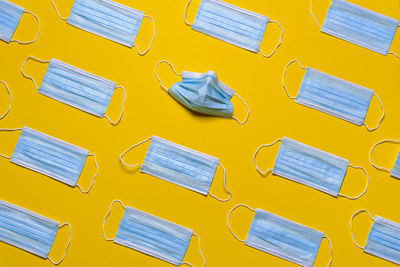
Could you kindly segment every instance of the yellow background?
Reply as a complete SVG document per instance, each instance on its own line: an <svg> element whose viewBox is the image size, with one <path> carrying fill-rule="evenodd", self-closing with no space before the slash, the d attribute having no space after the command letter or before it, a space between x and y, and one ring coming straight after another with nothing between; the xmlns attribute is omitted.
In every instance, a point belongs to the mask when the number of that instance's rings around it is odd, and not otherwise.
<svg viewBox="0 0 400 267"><path fill-rule="evenodd" d="M321 33L310 15L308 0L251 1L229 0L231 4L265 15L281 23L285 31L282 45L273 57L269 59L196 32L184 24L183 17L186 0L118 1L155 17L157 35L152 48L146 56L141 57L132 49L70 26L58 18L49 0L12 0L17 4L38 15L42 26L38 41L31 45L0 42L0 79L6 81L12 92L12 110L0 123L0 127L13 128L27 126L96 153L100 170L91 192L87 195L53 179L13 164L5 159L0 159L0 198L60 222L69 222L72 226L72 242L62 266L169 266L165 262L104 240L102 234L102 222L112 200L119 199L128 205L194 230L201 238L201 246L208 266L296 266L289 262L249 247L233 238L226 225L226 215L235 204L242 203L265 210L323 232L332 239L334 258L332 266L393 266L388 262L364 253L352 243L349 227L349 220L353 212L360 208L366 208L372 213L399 222L400 181L373 168L368 161L368 153L373 144L384 138L400 138L399 110L400 61L393 56L384 56ZM288 137L347 159L351 164L364 166L370 175L370 186L365 196L355 201L335 197L270 174L263 178L256 171L252 162L253 153L259 145L284 137ZM153 134L219 158L227 171L227 185L234 194L230 202L223 203L132 169L123 168L118 156L129 147ZM387 114L381 128L373 132L320 112L296 104L285 95L281 82L284 66L295 57L303 64L374 90L383 101ZM38 94L31 81L21 76L20 67L28 54L47 60L55 58L125 86L127 93L124 118L116 128L108 122ZM222 81L236 91L248 104L252 111L247 125L240 126L234 120L194 115L170 97L160 86L154 75L154 64L163 59L171 61L179 72L183 70L199 72L214 70ZM0 242L0 266L52 266L50 262ZM394 18L399 18L400 9L398 1L351 0L357 4ZM349 169L340 193L357 196L366 182L361 170ZM253 213L239 208L231 217L231 225L240 237L245 238ZM376 162L391 169L400 146L383 144L373 156ZM14 37L20 40L30 39L36 29L34 18L24 15ZM365 214L355 219L355 236L359 243L364 244L371 222ZM276 25L269 23L261 47L267 53L276 45L280 32ZM291 66L286 80L291 94L295 96L304 73L299 67ZM1 132L0 153L11 155L19 134ZM61 257L67 240L67 228L59 231L49 256L57 259ZM262 169L272 167L279 145L261 151L257 162ZM143 51L152 35L151 22L145 18L136 41ZM116 204L106 226L108 237L115 234L123 210ZM197 240L193 237L184 260L201 267ZM30 61L24 69L40 83L47 66ZM93 159L89 158L78 182L86 189L95 170ZM314 265L326 266L329 260L329 244L324 239ZM106 113L114 119L119 114L122 94L117 90ZM370 125L376 125L381 113L379 105L374 97L366 121ZM314 13L321 24L331 0L314 1ZM222 171L219 167L210 191L221 197L227 196L222 187ZM126 159L131 163L142 163L148 143L129 153ZM160 67L159 73L167 87L179 80L166 65ZM60 13L67 16L74 0L56 0ZM243 105L234 97L233 101L235 114L241 119L246 115ZM194 0L189 9L188 20L192 22L200 0ZM6 109L8 97L4 90L0 90L0 112ZM400 39L397 33L391 50L400 53Z"/></svg>

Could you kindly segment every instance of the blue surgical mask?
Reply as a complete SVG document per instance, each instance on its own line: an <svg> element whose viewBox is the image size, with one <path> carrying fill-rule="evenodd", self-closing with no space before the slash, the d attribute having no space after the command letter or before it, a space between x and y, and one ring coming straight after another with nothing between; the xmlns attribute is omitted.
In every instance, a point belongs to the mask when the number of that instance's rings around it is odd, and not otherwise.
<svg viewBox="0 0 400 267"><path fill-rule="evenodd" d="M20 44L30 44L36 41L39 35L40 31L40 23L39 19L36 15L31 12L23 10L25 9L17 5L6 0L0 0L0 39L8 43L11 42L16 42ZM37 20L38 24L38 32L35 38L31 41L24 42L13 39L11 39L14 34L22 16L25 13L30 14Z"/></svg>
<svg viewBox="0 0 400 267"><path fill-rule="evenodd" d="M368 175L364 168L350 165L349 161L336 156L306 145L285 137L270 144L260 146L255 153L253 159L254 164L258 172L264 175L271 171L274 175L278 175L285 178L311 187L326 193L335 197L340 196L350 199L357 199L363 195L367 191L369 180ZM355 168L360 169L365 173L367 180L365 190L359 195L355 197L349 197L339 193L345 175L349 166ZM256 164L256 157L261 148L271 146L279 141L282 141L272 170L261 171Z"/></svg>
<svg viewBox="0 0 400 267"><path fill-rule="evenodd" d="M244 124L247 122L249 115L249 110L248 106L241 97L236 94L233 90L219 80L215 72L211 71L204 73L187 72L177 73L170 62L163 60L158 62L155 68L155 74L160 84L174 99L187 108L195 112L208 115L235 119L240 124ZM182 77L182 81L175 83L168 90L163 84L157 73L158 66L162 63L166 63L171 67L175 74ZM246 118L244 121L239 121L233 114L233 107L231 101L233 95L237 96L244 104L248 110Z"/></svg>
<svg viewBox="0 0 400 267"><path fill-rule="evenodd" d="M312 267L314 262L323 238L327 239L329 243L331 252L331 259L328 266L332 263L332 247L331 242L328 237L321 232L291 221L260 209L255 210L243 204L238 204L230 210L227 220L229 230L236 239L242 242L246 245L260 250L302 266ZM237 208L243 206L256 213L255 214L245 240L239 238L231 229L229 221L231 213Z"/></svg>
<svg viewBox="0 0 400 267"><path fill-rule="evenodd" d="M50 177L66 184L72 187L76 186L84 193L88 193L91 188L98 173L98 168L95 154L91 154L86 150L47 135L39 132L27 127L23 127L22 129L0 129L0 131L17 131L22 130L13 153L11 157L5 156L0 154L0 156L9 159L13 163L32 170ZM77 182L84 166L87 156L93 156L95 161L96 169L96 174L93 176L91 185L85 192Z"/></svg>
<svg viewBox="0 0 400 267"><path fill-rule="evenodd" d="M113 41L129 47L135 47L139 55L145 55L150 49L155 37L155 27L153 18L147 15L142 12L110 0L75 0L68 18L62 17L53 1L51 1L59 17L70 25ZM138 46L134 42L144 17L151 19L153 24L153 36L149 47L144 51L140 53Z"/></svg>
<svg viewBox="0 0 400 267"><path fill-rule="evenodd" d="M219 0L202 0L196 14L193 24L187 22L186 18L188 7L192 0L189 0L186 6L184 18L184 22L194 30L255 53L259 51L263 56L268 58L272 56L281 44L283 33L283 29L277 21L269 20L269 18L264 16L235 6ZM260 49L260 45L264 35L268 22L277 24L281 30L281 36L278 44L269 55L265 55Z"/></svg>
<svg viewBox="0 0 400 267"><path fill-rule="evenodd" d="M384 171L389 172L391 176L396 178L400 179L400 151L399 151L393 167L391 170L385 167L381 167L376 165L372 160L372 157L371 157L374 150L378 145L385 143L400 143L400 140L392 139L388 139L381 141L374 145L371 150L369 154L369 160L372 166L374 166L376 169Z"/></svg>
<svg viewBox="0 0 400 267"><path fill-rule="evenodd" d="M0 241L4 242L36 255L45 259L49 259L53 264L57 265L65 258L71 239L71 227L69 223L60 224L57 222L25 209L6 202L0 199ZM55 262L48 256L59 228L63 227L64 225L68 225L69 229L69 240L66 247L64 255L59 261Z"/></svg>
<svg viewBox="0 0 400 267"><path fill-rule="evenodd" d="M11 93L9 88L6 82L4 81L0 81L0 83L2 83L4 85L9 96L8 107L4 114L0 116L0 120L4 118L9 112L11 108Z"/></svg>
<svg viewBox="0 0 400 267"><path fill-rule="evenodd" d="M394 222L386 219L379 216L372 217L370 213L366 210L362 209L357 211L353 214L351 218L350 225L351 234L354 244L361 249L366 253L373 255L394 263L400 265L400 224ZM356 242L353 235L353 220L355 216L362 212L366 212L370 218L373 222L366 242L364 248Z"/></svg>
<svg viewBox="0 0 400 267"><path fill-rule="evenodd" d="M300 104L320 111L342 119L355 124L359 126L364 125L370 131L376 130L384 119L385 113L382 102L378 96L371 90L353 83L346 81L311 68L305 68L296 60L291 60L286 66L282 81L283 88L285 89L287 96L291 99L295 99L295 102ZM296 97L292 97L288 92L287 88L284 82L287 70L290 64L295 62L298 63L300 67L306 71L300 88ZM378 125L374 128L369 128L364 121L373 95L375 95L379 102L382 109L382 115Z"/></svg>
<svg viewBox="0 0 400 267"><path fill-rule="evenodd" d="M126 96L125 89L121 86L116 86L116 83L105 79L90 73L67 64L55 59L51 59L51 61L44 61L33 56L29 56L22 65L21 70L23 76L31 80L39 93L68 105L76 108L98 117L105 118L113 125L117 125L120 121L124 112L124 105ZM26 63L30 59L42 63L49 63L47 70L39 88L34 79L30 76L24 73L23 69ZM112 121L105 113L116 88L122 89L124 96L121 113L115 121Z"/></svg>
<svg viewBox="0 0 400 267"><path fill-rule="evenodd" d="M191 230L160 218L125 205L120 200L114 200L111 204L107 214L104 219L103 224L103 235L105 240L113 242L165 261L178 266L185 264L192 266L188 263L182 261L185 255L191 239L192 235L196 236L199 240L199 244L200 254L203 260L203 266L205 266L205 261L201 252L200 242L200 238ZM106 220L110 213L113 205L117 201L125 210L114 239L107 238L104 229Z"/></svg>
<svg viewBox="0 0 400 267"><path fill-rule="evenodd" d="M228 201L231 197L231 193L227 188L225 182L225 169L217 158L201 153L186 147L181 146L156 136L151 137L131 147L120 155L120 159L123 164L128 167L132 167L141 166L141 172L151 175L207 196L207 194L221 201ZM222 166L224 173L224 189L230 194L228 198L223 200L216 197L209 192L210 188L212 182L218 165ZM151 140L143 164L136 164L132 165L125 162L122 157L131 150L139 145Z"/></svg>

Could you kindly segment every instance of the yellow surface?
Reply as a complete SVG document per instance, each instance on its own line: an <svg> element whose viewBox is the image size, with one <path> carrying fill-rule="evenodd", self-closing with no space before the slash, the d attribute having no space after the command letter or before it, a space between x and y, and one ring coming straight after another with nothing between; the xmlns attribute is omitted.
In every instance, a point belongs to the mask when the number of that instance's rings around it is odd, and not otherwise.
<svg viewBox="0 0 400 267"><path fill-rule="evenodd" d="M0 42L0 79L7 82L13 94L11 113L0 122L0 127L15 128L25 125L96 153L100 170L92 191L87 195L58 181L0 159L0 198L60 222L69 222L72 226L72 243L62 266L170 266L165 262L104 240L101 229L103 220L112 200L119 199L128 205L194 230L201 238L201 246L208 266L296 266L289 262L246 246L232 237L226 225L227 212L239 202L270 212L321 231L332 239L334 259L332 266L394 266L384 260L364 253L352 243L349 228L349 218L358 208L367 208L371 213L399 222L400 181L374 169L368 162L368 153L373 144L384 138L400 138L399 110L399 79L400 61L393 56L386 57L321 33L309 14L309 0L255 1L229 0L233 4L267 16L280 22L285 30L283 44L272 58L268 59L194 31L182 22L186 0L152 1L118 1L155 17L157 33L153 47L145 57L138 56L134 50L68 25L58 18L49 0L36 1L14 0L13 2L38 15L43 26L37 43L25 46ZM370 175L370 188L365 196L355 201L333 197L313 189L270 174L265 177L259 176L252 163L252 155L260 144L272 142L283 135L350 160L351 164L364 166ZM126 169L119 163L119 155L130 146L154 134L219 158L227 170L227 185L234 194L230 202L223 203L145 174L136 169ZM374 90L383 101L387 115L380 129L371 133L364 128L302 106L287 98L280 83L284 67L293 58L299 59L303 64ZM19 68L29 54L48 60L55 58L125 86L127 97L124 117L117 127L111 126L108 122L38 94L31 81L22 77ZM176 102L160 87L153 73L155 64L162 59L170 60L178 71L185 70L199 72L214 70L222 81L234 89L250 105L251 113L248 124L240 126L234 120L194 115ZM53 266L50 262L0 242L0 266ZM399 1L351 0L352 2L397 19L400 11ZM362 190L366 179L361 171L350 169L346 175L341 193L356 195ZM245 238L253 213L240 208L231 218L232 226L241 238ZM384 145L373 155L376 162L391 169L400 146ZM32 17L24 16L14 37L23 40L33 37L37 27ZM275 46L280 32L276 25L269 23L261 47L267 53ZM355 238L364 244L371 222L365 214L355 219ZM1 132L0 153L11 155L19 134ZM303 74L299 67L291 66L286 81L293 96L298 90ZM67 239L67 229L61 229L49 255L56 259L61 258ZM143 23L136 41L143 51L152 36L151 22L146 19ZM123 210L116 205L105 228L109 236L114 236ZM278 146L260 152L258 163L262 168L272 167ZM196 241L193 237L184 260L196 266L202 266ZM39 84L47 67L43 64L29 62L25 69ZM93 161L90 157L78 182L86 187L95 171ZM329 244L324 240L319 251L315 266L326 266L329 260ZM379 104L374 97L366 122L375 126L380 116ZM329 5L330 0L314 2L314 13L321 24ZM122 94L117 91L106 114L114 118L119 114ZM166 66L160 66L159 73L167 87L179 80ZM222 169L218 170L210 191L222 197L225 193L222 188ZM141 163L148 145L144 145L127 155L128 162ZM74 0L56 0L61 14L67 16ZM234 112L240 119L246 115L243 105L234 97ZM188 20L192 21L200 1L194 0L189 9ZM7 96L4 90L0 90L0 112L6 109ZM400 37L397 33L391 50L400 52Z"/></svg>

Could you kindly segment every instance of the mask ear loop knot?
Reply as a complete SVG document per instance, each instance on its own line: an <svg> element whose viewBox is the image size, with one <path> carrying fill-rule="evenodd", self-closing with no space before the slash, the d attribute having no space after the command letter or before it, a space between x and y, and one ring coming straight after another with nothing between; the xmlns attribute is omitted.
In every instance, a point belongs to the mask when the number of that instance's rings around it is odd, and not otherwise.
<svg viewBox="0 0 400 267"><path fill-rule="evenodd" d="M178 73L170 62L166 60L162 60L158 62L155 67L155 75L161 86L161 87L167 91L169 90L163 85L162 81L159 77L157 72L158 66L162 63L167 63L171 68L176 75L181 76L182 76L182 73Z"/></svg>
<svg viewBox="0 0 400 267"><path fill-rule="evenodd" d="M92 178L91 183L89 187L86 191L83 191L83 190L79 184L76 184L76 185L82 193L87 194L91 189L94 183L95 178L98 176L98 171L99 171L97 162L96 157L96 155L94 154L88 154L88 156L93 156L94 158L96 169L96 173Z"/></svg>
<svg viewBox="0 0 400 267"><path fill-rule="evenodd" d="M31 44L36 41L40 33L40 30L41 26L39 18L33 13L28 11L25 11L23 12L31 15L34 16L35 20L36 19L38 23L38 32L35 38L31 41L24 42L22 41L14 40L16 39L11 39L10 42L17 42L19 44L24 44L22 45Z"/></svg>
<svg viewBox="0 0 400 267"><path fill-rule="evenodd" d="M9 96L8 108L6 112L2 115L1 114L0 119L3 119L9 112L11 108L11 97L12 99L11 93L8 86L7 86L6 82L2 81L0 81L0 83L2 83L4 85Z"/></svg>
<svg viewBox="0 0 400 267"><path fill-rule="evenodd" d="M112 207L115 202L116 202L120 203L123 208L125 209L127 207L119 200L114 200L110 205L109 209L103 221L103 228L102 226L103 233L103 237L104 237L106 241L113 241L113 239L110 239L106 237L104 227L105 227L105 223L107 218L111 212Z"/></svg>
<svg viewBox="0 0 400 267"><path fill-rule="evenodd" d="M38 90L38 87L35 81L32 76L30 76L24 73L23 69L25 65L29 59L36 61L40 63L50 63L50 61L48 61L42 60L36 57L30 55L30 56L27 57L21 67L21 72L24 77L29 79L32 80L33 83L36 89Z"/></svg>
<svg viewBox="0 0 400 267"><path fill-rule="evenodd" d="M228 214L227 218L227 222L228 228L231 233L235 238L241 242L245 242L245 240L243 240L237 237L237 236L233 231L231 228L229 221L231 214L235 209L242 206L243 207L245 207L251 210L252 211L256 212L256 210L244 204L239 204L235 206L234 206L230 211Z"/></svg>
<svg viewBox="0 0 400 267"><path fill-rule="evenodd" d="M354 243L357 247L363 250L365 248L361 246L355 241L353 233L353 220L355 216L362 212L366 212L371 219L373 221L374 221L373 217L371 215L368 211L364 209L359 209L361 210L357 210L352 216L350 220L350 224L351 236Z"/></svg>
<svg viewBox="0 0 400 267"><path fill-rule="evenodd" d="M191 26L194 24L189 23L186 18L188 9L189 6L192 1L193 0L189 0L186 5L185 7L184 20L185 24L189 26Z"/></svg>
<svg viewBox="0 0 400 267"><path fill-rule="evenodd" d="M122 117L124 112L124 108L126 99L126 93L125 89L121 86L116 86L116 90L118 88L122 89L124 96L122 103L122 108L121 112L119 116L115 121L111 121L111 120L108 116L104 115L105 118L114 126L116 126L120 121Z"/></svg>
<svg viewBox="0 0 400 267"><path fill-rule="evenodd" d="M199 250L201 258L202 258L203 264L202 266L204 267L206 263L206 262L203 256L201 249L201 244L200 237L196 234L194 233L192 234L198 238L199 246ZM193 267L190 263L186 262L182 262L181 266L182 265L184 265L185 264L189 266Z"/></svg>
<svg viewBox="0 0 400 267"><path fill-rule="evenodd" d="M235 96L239 98L241 102L245 105L247 110L247 114L245 120L241 122L241 121L238 120L236 116L232 116L233 119L235 120L241 125L245 124L248 120L250 111L249 108L249 107L245 101L238 95L235 92L234 94Z"/></svg>
<svg viewBox="0 0 400 267"><path fill-rule="evenodd" d="M65 21L67 21L67 18L62 17L59 12L54 2L52 1L54 0L50 0L59 18Z"/></svg>
<svg viewBox="0 0 400 267"><path fill-rule="evenodd" d="M368 174L364 168L360 166L354 166L349 164L348 166L349 166L356 169L360 169L365 173L367 178L367 182L364 190L362 193L355 197L350 197L339 193L338 196L344 197L351 200L355 200L359 198L365 194L368 188L369 184L369 178Z"/></svg>
<svg viewBox="0 0 400 267"><path fill-rule="evenodd" d="M372 166L379 170L384 171L390 172L392 171L385 167L380 167L376 165L372 162L372 158L371 157L374 150L377 146L383 143L387 142L396 143L400 143L400 140L392 139L385 139L375 144L372 148L369 154L369 160Z"/></svg>
<svg viewBox="0 0 400 267"><path fill-rule="evenodd" d="M281 45L282 44L282 40L284 33L283 27L279 24L279 22L272 20L270 20L269 23L274 23L278 25L281 30L281 33L280 38L278 43L273 50L269 55L265 55L261 49L258 50L262 55L263 56L266 58L270 58L276 51Z"/></svg>
<svg viewBox="0 0 400 267"><path fill-rule="evenodd" d="M318 28L322 28L322 27L318 22L315 17L313 13L312 6L313 8L313 0L310 0L310 10L312 17L317 25L320 27Z"/></svg>
<svg viewBox="0 0 400 267"><path fill-rule="evenodd" d="M0 131L18 131L23 129L21 128L9 129L7 128L0 128ZM0 154L0 158L1 157L8 159L11 159L11 157L6 156L2 154Z"/></svg>
<svg viewBox="0 0 400 267"><path fill-rule="evenodd" d="M307 69L303 66L302 65L297 59L293 59L295 60L292 60L286 65L282 79L282 85L285 91L287 96L291 99L296 99L296 97L294 97L290 96L290 95L287 88L285 84L285 79L287 72L288 68L292 63L296 62L300 67L301 68L304 70L306 70Z"/></svg>
<svg viewBox="0 0 400 267"><path fill-rule="evenodd" d="M328 236L324 235L323 238L326 238L329 244L330 248L330 260L327 266L330 267L332 263L333 259L333 249L331 241Z"/></svg>
<svg viewBox="0 0 400 267"><path fill-rule="evenodd" d="M128 167L132 167L141 166L141 164L137 164L131 165L126 163L122 158L124 155L134 148L152 139L152 137L150 137L134 145L120 155L120 160L124 165Z"/></svg>
<svg viewBox="0 0 400 267"><path fill-rule="evenodd" d="M71 240L71 234L72 228L70 224L68 223L64 223L58 226L59 229L66 225L68 225L69 229L69 239L63 256L59 261L55 262L49 257L47 257L51 263L52 262L55 265L57 265L61 263L64 259L67 253Z"/></svg>
<svg viewBox="0 0 400 267"><path fill-rule="evenodd" d="M266 144L262 145L258 148L254 154L253 159L253 163L257 171L262 175L264 175L271 171L273 170L270 168L265 171L261 171L258 167L256 163L256 158L260 150L265 147L269 147L274 145L276 143L280 141L282 141L282 139L277 139L277 140L270 144Z"/></svg>
<svg viewBox="0 0 400 267"><path fill-rule="evenodd" d="M363 124L367 129L367 130L371 132L374 131L379 128L379 127L383 120L385 116L385 112L382 102L378 96L374 93L373 95L377 98L379 102L383 113L379 121L377 126L374 128L372 128L372 129L368 127L366 123L363 123Z"/></svg>
<svg viewBox="0 0 400 267"><path fill-rule="evenodd" d="M226 183L226 171L223 165L219 162L217 163L222 167L223 171L223 183L225 191L229 193L229 197L225 199L221 199L215 196L211 193L209 192L208 194L212 197L219 201L224 202L226 202L230 200L232 196L232 192L227 188Z"/></svg>
<svg viewBox="0 0 400 267"><path fill-rule="evenodd" d="M150 43L149 47L143 52L140 52L138 46L135 44L132 45L136 48L138 54L141 56L145 55L151 48L154 40L155 38L156 32L154 19L150 16L148 15L144 15L144 17L146 17L150 19L151 19L153 26L153 36Z"/></svg>

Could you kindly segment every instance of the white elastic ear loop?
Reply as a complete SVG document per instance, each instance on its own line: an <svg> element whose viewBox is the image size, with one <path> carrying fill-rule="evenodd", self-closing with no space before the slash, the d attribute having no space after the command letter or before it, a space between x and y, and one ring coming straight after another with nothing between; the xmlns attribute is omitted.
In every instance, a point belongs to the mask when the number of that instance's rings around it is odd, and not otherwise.
<svg viewBox="0 0 400 267"><path fill-rule="evenodd" d="M230 200L232 196L232 192L227 188L226 183L226 171L223 165L219 162L217 163L222 167L223 171L223 183L225 191L227 191L229 193L229 197L225 199L221 199L215 196L211 193L209 192L208 194L212 197L219 201L224 202L228 201Z"/></svg>
<svg viewBox="0 0 400 267"><path fill-rule="evenodd" d="M392 171L389 169L384 167L380 167L376 165L372 162L372 160L371 156L375 148L379 145L386 142L396 143L400 143L400 140L392 139L385 139L375 144L372 148L369 154L369 160L372 166L379 170L386 171L390 173Z"/></svg>
<svg viewBox="0 0 400 267"><path fill-rule="evenodd" d="M266 144L262 145L258 148L254 154L253 159L253 163L256 169L260 174L264 175L271 171L273 170L270 168L265 171L261 171L258 167L256 163L256 158L260 150L265 147L269 147L274 145L276 143L280 141L282 141L282 139L277 139L277 140L270 144Z"/></svg>
<svg viewBox="0 0 400 267"><path fill-rule="evenodd" d="M261 49L258 50L262 55L263 56L267 58L270 58L276 51L281 45L282 44L282 40L284 33L284 31L282 27L279 23L279 22L272 20L270 20L269 23L274 23L278 25L281 30L281 33L280 38L278 43L273 50L269 55L265 55Z"/></svg>
<svg viewBox="0 0 400 267"><path fill-rule="evenodd" d="M285 79L287 72L288 68L292 63L296 62L300 67L301 68L304 70L306 70L307 69L303 66L302 65L297 59L293 59L295 60L292 60L286 65L282 79L282 84L285 91L287 95L290 99L296 99L296 97L294 97L290 96L290 95L287 88L285 84Z"/></svg>
<svg viewBox="0 0 400 267"><path fill-rule="evenodd" d="M42 60L36 57L30 55L30 56L27 57L21 67L21 72L24 77L29 79L32 80L33 83L36 89L38 89L38 87L34 79L30 76L24 73L23 69L28 60L31 59L40 63L50 63L50 61L48 61Z"/></svg>
<svg viewBox="0 0 400 267"><path fill-rule="evenodd" d="M320 29L321 27L321 26L316 19L313 13L312 7L313 5L313 0L310 0L310 11L313 18L315 22L319 27Z"/></svg>
<svg viewBox="0 0 400 267"><path fill-rule="evenodd" d="M365 173L367 178L367 182L364 190L362 193L355 197L350 197L339 193L338 196L344 197L351 200L355 200L359 198L365 194L368 188L369 184L369 178L368 174L364 168L360 166L354 166L349 164L348 166L349 166L356 169L362 169L364 173Z"/></svg>
<svg viewBox="0 0 400 267"><path fill-rule="evenodd" d="M146 54L151 48L152 45L155 38L156 32L154 19L150 16L148 15L144 15L144 17L150 18L152 20L153 28L153 36L150 43L149 47L143 52L141 52L139 51L139 47L135 44L132 45L136 48L138 54L142 56Z"/></svg>
<svg viewBox="0 0 400 267"><path fill-rule="evenodd" d="M63 21L67 21L67 18L62 17L59 12L54 2L52 1L54 0L50 0L56 12L60 19L65 20Z"/></svg>
<svg viewBox="0 0 400 267"><path fill-rule="evenodd" d="M329 244L330 248L330 255L331 257L329 262L327 266L330 267L333 260L333 250L331 241L328 236L323 236L323 238L326 238Z"/></svg>
<svg viewBox="0 0 400 267"><path fill-rule="evenodd" d="M202 258L203 264L202 266L204 267L206 263L201 250L201 243L200 238L197 234L193 233L193 235L197 237L199 242L199 250L201 258ZM181 266L182 265L185 264L189 266L193 267L190 263L186 262L182 262Z"/></svg>
<svg viewBox="0 0 400 267"><path fill-rule="evenodd" d="M400 58L400 56L393 52L388 52L388 54L391 54L398 58Z"/></svg>
<svg viewBox="0 0 400 267"><path fill-rule="evenodd" d="M251 210L252 211L256 212L256 210L244 204L239 204L235 206L230 210L229 214L228 212L227 220L227 224L230 231L233 236L238 240L242 242L245 242L245 240L243 240L237 237L235 233L232 230L230 225L229 220L230 217L232 212L237 208L241 206L245 207Z"/></svg>
<svg viewBox="0 0 400 267"><path fill-rule="evenodd" d="M114 126L116 126L120 121L122 117L124 112L124 108L126 97L126 93L125 89L121 86L116 86L116 90L117 88L121 88L123 91L124 97L122 103L122 108L121 112L119 116L115 121L111 121L109 117L105 115L103 116Z"/></svg>
<svg viewBox="0 0 400 267"><path fill-rule="evenodd" d="M16 42L20 44L30 44L36 41L40 33L40 29L41 27L39 18L34 14L33 13L28 11L24 11L24 13L31 14L33 16L34 16L38 23L38 32L36 36L32 41L28 41L26 42L20 41L13 39L10 40L10 42Z"/></svg>
<svg viewBox="0 0 400 267"><path fill-rule="evenodd" d="M235 92L234 95L239 98L241 102L245 105L247 110L247 114L245 120L241 122L241 121L238 120L236 116L232 116L232 118L238 122L238 123L242 125L246 123L248 121L249 115L250 112L249 107L245 101L238 95Z"/></svg>
<svg viewBox="0 0 400 267"><path fill-rule="evenodd" d="M363 124L368 130L369 132L374 131L379 128L379 127L385 116L385 112L382 102L378 96L374 93L375 97L377 98L379 102L383 113L379 121L377 126L376 127L371 129L371 128L368 127L366 123L363 123Z"/></svg>
<svg viewBox="0 0 400 267"><path fill-rule="evenodd" d="M351 236L354 243L357 247L363 250L365 248L363 247L358 244L357 243L354 238L353 233L353 225L352 225L354 217L358 214L362 212L366 212L371 219L372 220L374 221L373 217L371 215L368 211L364 209L359 209L361 210L357 210L352 216L350 220L350 224Z"/></svg>
<svg viewBox="0 0 400 267"><path fill-rule="evenodd" d="M134 148L150 140L151 139L153 138L151 137L148 138L134 145L120 155L120 160L124 165L128 167L132 167L141 166L141 164L137 164L131 165L126 163L122 158L124 155Z"/></svg>
<svg viewBox="0 0 400 267"><path fill-rule="evenodd" d="M0 131L18 131L23 129L21 128L9 129L7 128L0 128ZM0 153L0 157L7 158L5 159L10 159L12 158L1 154Z"/></svg>
<svg viewBox="0 0 400 267"><path fill-rule="evenodd" d="M78 184L76 184L76 185L82 193L87 194L90 190L92 187L94 183L94 181L98 174L99 169L98 168L97 160L96 159L96 155L94 154L88 154L88 156L94 156L94 158L96 169L96 173L92 178L91 183L89 187L86 191L83 191L80 185Z"/></svg>
<svg viewBox="0 0 400 267"><path fill-rule="evenodd" d="M189 0L186 5L185 7L184 20L185 24L189 26L191 26L193 25L186 20L186 19L188 8L192 0Z"/></svg>
<svg viewBox="0 0 400 267"><path fill-rule="evenodd" d="M7 86L6 82L2 81L0 81L0 83L2 83L4 85L9 96L8 108L6 112L2 115L1 114L0 119L3 119L9 112L11 108L11 97L12 99L11 93L8 86Z"/></svg>
<svg viewBox="0 0 400 267"><path fill-rule="evenodd" d="M155 67L155 75L161 86L161 87L167 91L169 90L163 85L162 81L159 77L157 72L158 66L162 63L167 63L171 68L176 75L181 76L182 76L182 74L177 72L174 68L172 64L168 61L166 60L162 60L158 62Z"/></svg>
<svg viewBox="0 0 400 267"><path fill-rule="evenodd" d="M58 226L59 229L64 226L67 225L68 225L69 229L69 240L66 247L65 252L63 256L59 261L55 262L49 257L47 257L51 263L52 262L55 265L57 265L61 263L64 259L67 253L71 240L71 234L72 228L70 224L68 223L64 223Z"/></svg>
<svg viewBox="0 0 400 267"><path fill-rule="evenodd" d="M108 212L105 217L103 223L103 228L102 226L103 232L103 237L104 237L106 241L113 241L113 239L110 239L106 237L104 228L105 226L105 222L111 211L113 204L116 202L120 203L123 208L125 209L127 207L119 200L114 200L110 205Z"/></svg>

